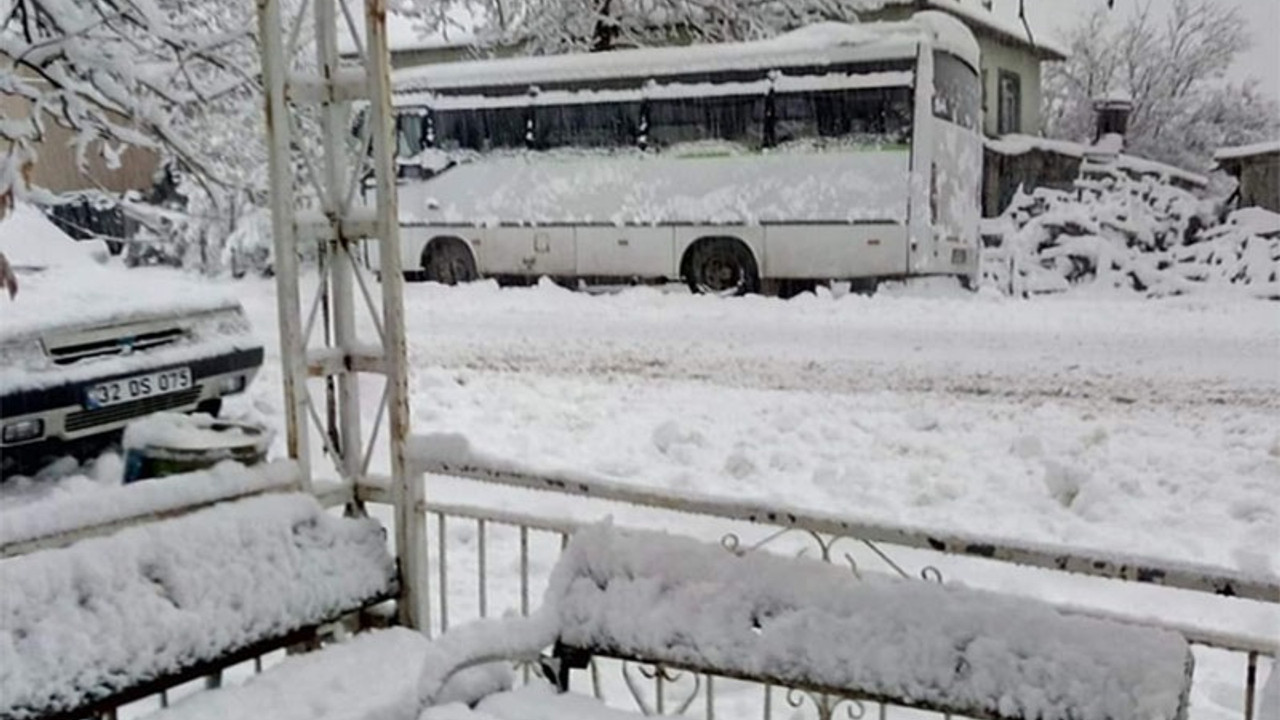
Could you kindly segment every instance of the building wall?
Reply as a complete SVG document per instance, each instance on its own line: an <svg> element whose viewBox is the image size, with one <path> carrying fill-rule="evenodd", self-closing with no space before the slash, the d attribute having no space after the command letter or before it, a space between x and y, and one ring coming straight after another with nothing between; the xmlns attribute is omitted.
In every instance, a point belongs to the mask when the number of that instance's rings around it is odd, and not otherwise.
<svg viewBox="0 0 1280 720"><path fill-rule="evenodd" d="M44 122L45 137L35 148L37 160L30 178L32 185L55 192L64 192L95 189L117 194L130 190L147 190L153 185L153 176L159 166L159 156L152 151L133 147L125 148L120 155L118 168L109 167L103 155L103 141L93 140L86 149L84 168L79 167L76 160L75 133L59 124L51 117L45 117ZM7 120L17 120L29 117L31 106L26 98L0 92L0 115ZM8 152L12 143L0 137L0 154Z"/></svg>
<svg viewBox="0 0 1280 720"><path fill-rule="evenodd" d="M1241 196L1240 207L1260 207L1280 214L1280 152L1242 159L1239 179Z"/></svg>
<svg viewBox="0 0 1280 720"><path fill-rule="evenodd" d="M1080 173L1081 157L1042 151L1038 149L1015 155L1004 155L988 149L984 150L983 217L997 217L1005 210L1020 188L1028 191L1043 187L1065 190L1071 190Z"/></svg>
<svg viewBox="0 0 1280 720"><path fill-rule="evenodd" d="M1035 135L1041 132L1041 65L1037 55L1024 48L1018 48L992 38L979 35L978 39L982 54L981 67L984 80L984 133L990 136L998 136L999 105L998 80L1001 70L1018 74L1021 82L1021 94L1020 133Z"/></svg>

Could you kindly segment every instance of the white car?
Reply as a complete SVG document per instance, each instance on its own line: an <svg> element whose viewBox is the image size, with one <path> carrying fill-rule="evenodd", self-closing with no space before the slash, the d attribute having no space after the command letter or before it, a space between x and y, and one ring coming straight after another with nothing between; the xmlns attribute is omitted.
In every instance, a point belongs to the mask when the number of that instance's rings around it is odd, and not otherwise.
<svg viewBox="0 0 1280 720"><path fill-rule="evenodd" d="M0 477L35 470L44 462L69 454L85 458L119 441L123 428L131 420L159 411L199 411L217 414L224 396L245 391L263 362L263 346L253 335L241 305L233 298L175 272L161 269L130 270L106 264L106 247L99 241L74 241L54 227L34 208L19 206L0 225L0 248L18 279L18 293L0 301Z"/></svg>

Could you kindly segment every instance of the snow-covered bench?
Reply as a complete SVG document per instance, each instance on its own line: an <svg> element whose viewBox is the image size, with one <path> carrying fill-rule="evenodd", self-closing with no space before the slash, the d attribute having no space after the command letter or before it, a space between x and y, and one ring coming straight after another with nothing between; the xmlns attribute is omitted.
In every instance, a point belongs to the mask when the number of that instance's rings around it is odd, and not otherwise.
<svg viewBox="0 0 1280 720"><path fill-rule="evenodd" d="M1185 717L1193 662L1188 642L1173 632L1063 613L1044 603L950 585L887 578L855 580L845 569L815 561L757 553L735 556L721 547L669 535L596 526L577 532L554 570L544 605L532 618L465 629L445 635L427 661L419 691L428 706L456 669L554 644L553 672L562 690L567 688L570 667L585 667L590 656L603 656L845 697L993 720L1179 720Z"/></svg>
<svg viewBox="0 0 1280 720"><path fill-rule="evenodd" d="M279 648L314 641L317 628L397 596L397 575L381 528L375 521L329 515L310 494L269 494L225 503L175 518L135 526L108 535L0 561L0 718L83 718Z"/></svg>

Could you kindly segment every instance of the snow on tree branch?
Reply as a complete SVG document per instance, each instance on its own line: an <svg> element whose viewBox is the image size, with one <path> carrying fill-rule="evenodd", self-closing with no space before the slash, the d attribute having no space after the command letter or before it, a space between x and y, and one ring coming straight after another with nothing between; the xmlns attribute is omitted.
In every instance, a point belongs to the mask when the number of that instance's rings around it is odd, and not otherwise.
<svg viewBox="0 0 1280 720"><path fill-rule="evenodd" d="M1130 152L1198 172L1210 170L1215 148L1274 138L1280 131L1280 106L1260 92L1256 83L1230 84L1224 78L1225 72L1249 45L1248 25L1238 9L1219 0L1174 0L1164 16L1156 14L1149 3L1136 4L1123 18L1100 8L1085 18L1070 35L1071 59L1046 66L1044 91L1046 135L1082 142L1092 141L1094 116L1091 99L1116 92L1128 93L1134 103L1126 146Z"/></svg>
<svg viewBox="0 0 1280 720"><path fill-rule="evenodd" d="M817 21L857 22L858 14L883 8L885 0L399 0L396 11L419 19L423 33L444 32L457 17L474 17L477 41L480 46L516 46L528 54L544 54L666 44L674 42L712 42L766 38Z"/></svg>
<svg viewBox="0 0 1280 720"><path fill-rule="evenodd" d="M198 105L253 81L251 72L229 58L228 49L239 45L254 53L253 39L246 30L209 35L201 11L219 7L223 3L183 3L179 0L6 0L0 7L0 93L19 99L28 107L25 117L0 122L0 139L30 159L31 149L46 136L49 121L72 129L80 164L91 142L102 140L158 150L189 168L203 184L222 184L228 181L206 159L181 126L181 120L196 113Z"/></svg>

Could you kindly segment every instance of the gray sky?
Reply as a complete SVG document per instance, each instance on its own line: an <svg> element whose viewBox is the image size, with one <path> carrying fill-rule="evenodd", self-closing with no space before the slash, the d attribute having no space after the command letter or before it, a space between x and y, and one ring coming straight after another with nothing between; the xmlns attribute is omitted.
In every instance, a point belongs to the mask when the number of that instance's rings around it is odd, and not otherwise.
<svg viewBox="0 0 1280 720"><path fill-rule="evenodd" d="M1280 0L1218 0L1221 4L1236 6L1243 12L1253 34L1253 45L1248 52L1242 55L1230 74L1232 81L1239 81L1249 77L1256 77L1272 96L1280 99ZM1049 31L1060 37L1066 35L1065 31L1098 6L1104 4L1106 0L1026 0L1027 12L1033 28ZM1006 17L1016 18L1018 0L995 0L995 9ZM1115 0L1115 7L1112 11L1122 18L1138 3L1148 0ZM1154 9L1171 6L1173 0L1150 0Z"/></svg>

